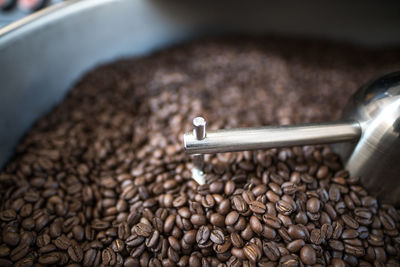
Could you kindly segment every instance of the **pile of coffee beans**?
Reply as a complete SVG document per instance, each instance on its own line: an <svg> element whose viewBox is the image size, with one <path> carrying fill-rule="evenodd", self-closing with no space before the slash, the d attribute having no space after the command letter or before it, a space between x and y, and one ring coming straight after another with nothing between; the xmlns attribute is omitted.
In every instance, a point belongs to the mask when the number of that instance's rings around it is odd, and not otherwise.
<svg viewBox="0 0 400 267"><path fill-rule="evenodd" d="M208 183L200 186L190 178L191 160L183 151L182 134L191 129L191 118L200 115L205 116L211 129L232 127L333 120L338 118L349 96L368 79L400 67L400 50L371 51L342 45L272 38L266 40L254 39L206 40L169 49L141 59L125 60L101 67L86 75L54 110L39 120L20 142L13 157L0 173L0 266L41 266L45 265L78 266L304 266L399 266L400 252L400 213L395 207L379 202L342 168L340 158L326 146L308 146L249 152L206 155L205 171Z"/></svg>

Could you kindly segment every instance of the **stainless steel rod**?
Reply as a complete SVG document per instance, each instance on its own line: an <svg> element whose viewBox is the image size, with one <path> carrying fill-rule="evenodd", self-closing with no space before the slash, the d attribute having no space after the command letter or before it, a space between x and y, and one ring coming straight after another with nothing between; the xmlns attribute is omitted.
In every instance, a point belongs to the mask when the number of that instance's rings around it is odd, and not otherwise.
<svg viewBox="0 0 400 267"><path fill-rule="evenodd" d="M275 126L218 130L214 131L207 131L206 137L201 140L197 140L192 131L184 134L184 147L187 153L192 154L208 154L228 152L265 149L280 147L334 143L348 141L355 141L359 139L361 135L361 127L359 123L354 120L349 122L318 123L312 124L306 124L286 126Z"/></svg>

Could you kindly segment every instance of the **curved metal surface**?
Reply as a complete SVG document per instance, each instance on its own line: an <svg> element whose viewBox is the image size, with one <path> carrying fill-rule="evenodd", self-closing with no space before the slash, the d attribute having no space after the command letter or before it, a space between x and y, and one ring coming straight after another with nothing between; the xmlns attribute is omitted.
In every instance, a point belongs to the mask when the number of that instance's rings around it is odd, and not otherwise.
<svg viewBox="0 0 400 267"><path fill-rule="evenodd" d="M142 0L86 0L84 1L68 1L45 9L23 19L0 30L0 168L12 154L13 149L19 139L38 117L47 112L62 99L72 85L83 73L97 65L122 57L129 57L142 55L191 37L190 24L178 23L173 16L164 15L160 9L150 1Z"/></svg>
<svg viewBox="0 0 400 267"><path fill-rule="evenodd" d="M361 121L362 134L360 139L354 148L352 153L346 162L345 166L353 176L360 177L362 184L382 200L388 202L400 205L400 166L399 162L400 154L400 72L396 72L384 76L368 83L359 90L350 101L347 108L346 117Z"/></svg>

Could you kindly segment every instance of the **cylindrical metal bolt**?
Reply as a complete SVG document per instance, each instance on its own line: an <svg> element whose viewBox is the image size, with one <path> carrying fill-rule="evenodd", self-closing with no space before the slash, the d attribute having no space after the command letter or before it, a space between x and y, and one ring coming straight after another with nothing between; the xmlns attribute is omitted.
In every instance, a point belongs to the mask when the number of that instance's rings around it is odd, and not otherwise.
<svg viewBox="0 0 400 267"><path fill-rule="evenodd" d="M193 155L193 161L194 167L192 171L192 177L201 185L205 183L205 178L204 174L202 170L204 165L204 155L200 154L197 154ZM202 117L197 117L193 119L193 127L194 125L193 133L194 137L198 140L202 140L205 139L206 135L206 120Z"/></svg>
<svg viewBox="0 0 400 267"><path fill-rule="evenodd" d="M196 139L199 140L203 140L206 136L206 120L202 117L197 117L193 119L193 127L194 125L193 133Z"/></svg>

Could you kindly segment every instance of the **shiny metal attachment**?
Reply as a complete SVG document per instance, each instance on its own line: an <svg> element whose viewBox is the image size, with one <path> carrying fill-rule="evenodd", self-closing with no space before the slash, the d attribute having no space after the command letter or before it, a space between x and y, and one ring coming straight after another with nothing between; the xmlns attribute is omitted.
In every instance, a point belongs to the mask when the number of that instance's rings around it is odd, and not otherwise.
<svg viewBox="0 0 400 267"><path fill-rule="evenodd" d="M370 192L384 202L400 205L400 166L399 162L400 154L400 72L395 72L372 81L360 88L350 100L344 112L344 120L339 122L306 124L287 126L273 126L210 131L206 134L201 131L194 130L193 133L189 132L184 135L184 148L188 154L207 154L272 148L304 145L327 144L331 143L334 151L340 154L346 168L350 173L352 177L359 177L361 182Z"/></svg>
<svg viewBox="0 0 400 267"><path fill-rule="evenodd" d="M204 161L204 155L200 153L197 153L193 155L193 161L192 176L195 181L196 181L201 185L205 183L205 176L203 171ZM202 117L197 117L193 119L193 125L194 127L192 136L196 141L200 141L205 139L206 135L206 120Z"/></svg>

